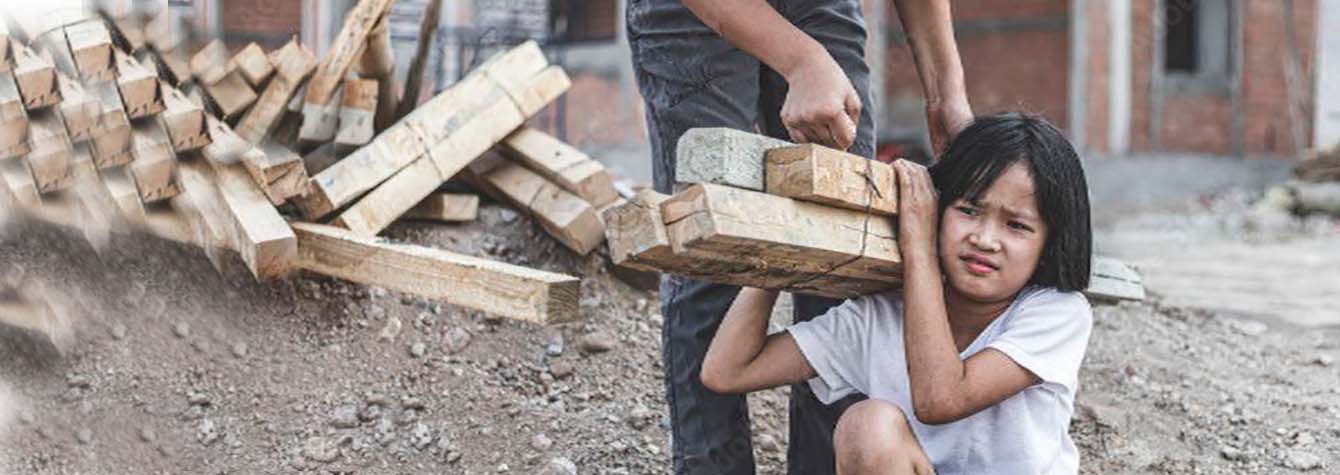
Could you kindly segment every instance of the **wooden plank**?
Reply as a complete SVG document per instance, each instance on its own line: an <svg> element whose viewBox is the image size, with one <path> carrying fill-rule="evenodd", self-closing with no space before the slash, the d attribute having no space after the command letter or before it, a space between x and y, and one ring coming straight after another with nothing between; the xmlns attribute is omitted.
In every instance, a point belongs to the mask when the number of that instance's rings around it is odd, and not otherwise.
<svg viewBox="0 0 1340 475"><path fill-rule="evenodd" d="M246 114L238 124L236 131L238 135L253 143L259 143L273 131L285 110L286 105L294 98L300 86L316 65L316 60L310 51L294 40L275 52L275 58L278 62L274 76L255 104Z"/></svg>
<svg viewBox="0 0 1340 475"><path fill-rule="evenodd" d="M298 238L298 265L304 269L353 281L409 293L510 318L544 324L563 323L577 319L580 282L578 278L488 260L420 246L388 243L378 239L359 236L346 230L317 224L296 222L292 226Z"/></svg>
<svg viewBox="0 0 1340 475"><path fill-rule="evenodd" d="M11 48L14 64L13 72L14 78L26 109L31 110L50 106L59 102L61 98L56 79L54 66L50 60L39 55L31 49L16 41L11 40Z"/></svg>
<svg viewBox="0 0 1340 475"><path fill-rule="evenodd" d="M766 157L766 193L887 216L897 215L898 209L896 172L891 165L814 144L806 144L768 150Z"/></svg>
<svg viewBox="0 0 1340 475"><path fill-rule="evenodd" d="M423 86L423 74L430 50L434 47L433 39L436 33L441 14L442 0L430 0L424 11L417 38L415 54L412 58L406 77L405 89L400 107L397 112L397 117L405 116L411 112L418 104L419 95Z"/></svg>
<svg viewBox="0 0 1340 475"><path fill-rule="evenodd" d="M80 83L62 74L58 74L58 83L63 99L58 106L59 112L68 137L71 142L83 142L91 139L99 123L102 112L102 106L98 98L88 93Z"/></svg>
<svg viewBox="0 0 1340 475"><path fill-rule="evenodd" d="M296 266L298 243L293 231L239 164L226 164L209 160L209 164L214 170L216 177L215 183L223 206L233 218L235 230L233 237L235 248L254 276L263 280L285 276Z"/></svg>
<svg viewBox="0 0 1340 475"><path fill-rule="evenodd" d="M447 222L456 222L475 221L478 216L479 197L475 195L435 192L403 215L401 219L408 219Z"/></svg>
<svg viewBox="0 0 1340 475"><path fill-rule="evenodd" d="M393 0L360 0L356 6L348 12L341 30L331 45L328 53L319 66L306 90L304 104L320 107L330 104L338 86L345 78L347 70L367 42L368 33L387 11Z"/></svg>
<svg viewBox="0 0 1340 475"><path fill-rule="evenodd" d="M9 192L10 197L18 206L23 207L35 206L41 202L40 194L32 175L23 164L16 161L0 161L0 176Z"/></svg>
<svg viewBox="0 0 1340 475"><path fill-rule="evenodd" d="M145 43L157 51L168 52L173 51L185 43L187 25L179 18L173 15L168 8L161 8L156 15L149 19L144 25Z"/></svg>
<svg viewBox="0 0 1340 475"><path fill-rule="evenodd" d="M161 85L163 91L165 110L158 116L168 136L173 150L178 153L202 148L211 142L205 118L206 114L201 106L195 104L179 90L165 83Z"/></svg>
<svg viewBox="0 0 1340 475"><path fill-rule="evenodd" d="M112 201L125 221L134 225L143 226L147 221L146 210L132 179L125 167L120 167L98 171L101 181Z"/></svg>
<svg viewBox="0 0 1340 475"><path fill-rule="evenodd" d="M203 86L211 99L218 107L224 120L231 120L241 114L259 98L242 77L240 72L235 70L226 74L219 81Z"/></svg>
<svg viewBox="0 0 1340 475"><path fill-rule="evenodd" d="M375 135L374 123L377 110L378 89L378 81L369 79L347 79L344 85L343 99L339 113L339 120L338 131L334 139L337 145L345 147L356 147L368 143Z"/></svg>
<svg viewBox="0 0 1340 475"><path fill-rule="evenodd" d="M152 120L132 122L131 146L134 159L128 166L131 177L143 202L148 203L165 200L180 193L180 189L177 168L177 161L166 133L159 122Z"/></svg>
<svg viewBox="0 0 1340 475"><path fill-rule="evenodd" d="M1094 256L1091 267L1090 286L1084 290L1084 294L1092 299L1107 300L1132 300L1137 301L1144 300L1146 295L1141 276L1134 270L1115 258L1100 256Z"/></svg>
<svg viewBox="0 0 1340 475"><path fill-rule="evenodd" d="M359 77L378 81L377 111L374 123L375 130L380 132L398 119L397 112L401 99L396 86L395 73L396 63L390 38L387 15L382 18L369 34L368 41L360 59Z"/></svg>
<svg viewBox="0 0 1340 475"><path fill-rule="evenodd" d="M69 188L74 182L72 146L58 113L52 110L35 110L30 116L29 144L30 152L24 158L40 193L48 193Z"/></svg>
<svg viewBox="0 0 1340 475"><path fill-rule="evenodd" d="M670 197L649 190L642 190L625 202L606 208L602 214L612 262L619 266L647 272L665 272L725 284L764 288L837 298L851 297L889 289L893 287L891 283L828 275L772 265L750 254L724 255L696 249L686 249L679 254L675 254L660 211L661 204Z"/></svg>
<svg viewBox="0 0 1340 475"><path fill-rule="evenodd" d="M260 153L248 153L243 155L241 160L246 170L273 204L278 205L286 202L289 198L306 193L308 177L302 157L286 147L273 142L265 142L259 148Z"/></svg>
<svg viewBox="0 0 1340 475"><path fill-rule="evenodd" d="M523 126L502 141L503 148L509 152L509 156L567 190L577 195L592 205L599 208L615 201L618 197L611 179L604 166L575 148L546 133Z"/></svg>
<svg viewBox="0 0 1340 475"><path fill-rule="evenodd" d="M229 60L231 64L229 68L238 70L246 81L254 88L259 88L274 72L274 67L260 46L253 42L240 50Z"/></svg>
<svg viewBox="0 0 1340 475"><path fill-rule="evenodd" d="M118 45L118 49L131 52L139 51L145 48L145 41L143 23L139 18L134 18L130 15L118 16L111 15L109 11L104 9L100 11L106 20L114 42Z"/></svg>
<svg viewBox="0 0 1340 475"><path fill-rule="evenodd" d="M133 56L118 52L114 52L117 68L117 78L116 83L122 102L127 117L132 120L157 114L163 111L165 107L159 86L159 78L154 72L142 65Z"/></svg>
<svg viewBox="0 0 1340 475"><path fill-rule="evenodd" d="M295 201L306 218L314 220L346 205L414 162L432 154L429 148L439 145L443 148L436 154L442 162L442 171L453 174L477 155L465 156L453 153L450 143L441 144L445 137L457 135L468 124L478 121L477 127L495 127L509 132L522 123L507 105L508 94L490 77L516 75L536 83L533 87L538 95L557 96L569 85L565 76L560 78L551 73L539 78L535 74L544 70L546 62L540 49L532 42L503 53L469 74L381 133L370 143L314 177L305 199ZM407 198L398 202L406 211L429 194L436 185L430 185L429 190L416 189L420 196ZM502 107L499 117L490 116L490 107ZM431 170L432 164L418 164L418 169ZM494 75L485 74L485 66L493 66ZM423 177L403 177L403 182Z"/></svg>
<svg viewBox="0 0 1340 475"><path fill-rule="evenodd" d="M92 84L87 92L98 99L100 106L99 123L92 132L90 144L95 164L100 170L129 163L134 159L131 150L131 127L117 88L110 82Z"/></svg>
<svg viewBox="0 0 1340 475"><path fill-rule="evenodd" d="M92 19L65 27L65 33L72 56L80 78L87 81L105 81L112 80L115 75L112 39L111 34L101 19Z"/></svg>
<svg viewBox="0 0 1340 475"><path fill-rule="evenodd" d="M78 209L78 221L77 226L91 246L98 251L106 250L110 245L110 235L116 223L120 222L117 218L119 212L114 205L111 197L100 181L98 173L87 144L76 144L73 149L73 164L74 184L68 194L72 195Z"/></svg>
<svg viewBox="0 0 1340 475"><path fill-rule="evenodd" d="M753 255L774 267L792 268L798 271L897 283L901 277L901 261L896 240L896 228L890 219L851 210L830 207L742 189L710 184L696 184L665 201L661 208L674 253L681 254L690 248L725 255Z"/></svg>
<svg viewBox="0 0 1340 475"><path fill-rule="evenodd" d="M604 242L604 225L594 207L584 200L523 166L515 163L507 163L481 176L480 180L491 192L521 211L535 218L548 233L574 252L585 255Z"/></svg>
<svg viewBox="0 0 1340 475"><path fill-rule="evenodd" d="M171 207L186 219L191 228L193 242L204 250L207 257L217 270L223 268L222 249L237 249L237 241L233 218L222 205L222 200L216 188L214 174L203 158L197 156L190 159L179 161L178 170L181 192L169 200Z"/></svg>
<svg viewBox="0 0 1340 475"><path fill-rule="evenodd" d="M29 153L29 148L27 139L29 126L26 110L11 71L0 71L0 161Z"/></svg>

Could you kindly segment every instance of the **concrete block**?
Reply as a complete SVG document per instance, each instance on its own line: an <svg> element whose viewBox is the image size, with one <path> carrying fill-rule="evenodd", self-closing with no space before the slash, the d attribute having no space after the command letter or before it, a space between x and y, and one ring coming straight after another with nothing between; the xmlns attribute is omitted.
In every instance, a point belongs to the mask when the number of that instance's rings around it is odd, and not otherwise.
<svg viewBox="0 0 1340 475"><path fill-rule="evenodd" d="M788 142L748 132L725 128L694 128L682 135L677 146L676 181L680 183L708 183L729 186L757 191L765 191L765 155L769 149L794 145Z"/></svg>

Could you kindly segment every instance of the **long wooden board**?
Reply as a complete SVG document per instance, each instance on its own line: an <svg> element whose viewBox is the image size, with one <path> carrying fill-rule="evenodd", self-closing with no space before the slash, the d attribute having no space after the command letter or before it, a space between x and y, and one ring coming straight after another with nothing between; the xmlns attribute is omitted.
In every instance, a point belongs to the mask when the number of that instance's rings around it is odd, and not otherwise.
<svg viewBox="0 0 1340 475"><path fill-rule="evenodd" d="M131 150L131 126L117 89L111 82L93 84L88 92L99 100L100 112L97 126L91 133L91 143L94 162L99 169L105 169L129 163L134 159Z"/></svg>
<svg viewBox="0 0 1340 475"><path fill-rule="evenodd" d="M98 98L88 93L79 81L74 80L63 74L58 74L58 83L63 99L58 105L62 121L70 141L75 142L83 142L90 139L98 124L102 112L102 108Z"/></svg>
<svg viewBox="0 0 1340 475"><path fill-rule="evenodd" d="M211 142L206 123L206 115L202 107L194 103L179 90L166 84L162 84L165 109L159 116L174 151L179 153L199 149L207 145Z"/></svg>
<svg viewBox="0 0 1340 475"><path fill-rule="evenodd" d="M567 322L577 319L580 282L578 278L508 264L421 246L388 243L379 239L360 236L343 229L318 224L297 222L291 225L298 238L298 264L301 268L357 282L384 287L520 320L546 324Z"/></svg>
<svg viewBox="0 0 1340 475"><path fill-rule="evenodd" d="M480 176L478 181L485 186L487 191L536 219L549 234L574 252L585 255L604 242L604 226L595 208L587 202L520 164L508 162Z"/></svg>
<svg viewBox="0 0 1340 475"><path fill-rule="evenodd" d="M420 220L444 222L454 222L475 221L478 216L479 197L475 195L440 192L435 192L405 214L402 218Z"/></svg>
<svg viewBox="0 0 1340 475"><path fill-rule="evenodd" d="M168 199L178 194L180 190L177 173L177 161L166 133L159 122L152 120L133 122L131 133L131 148L134 159L128 166L130 175L136 186L142 201L146 203L151 203Z"/></svg>
<svg viewBox="0 0 1340 475"><path fill-rule="evenodd" d="M368 34L381 17L385 15L393 0L360 0L356 6L348 12L341 30L332 44L325 58L321 63L307 88L304 103L316 106L323 106L329 104L337 87L345 78L346 72L366 43Z"/></svg>
<svg viewBox="0 0 1340 475"><path fill-rule="evenodd" d="M29 149L27 138L28 134L28 119L23 101L11 72L7 71L0 71L0 160L17 157L28 153Z"/></svg>
<svg viewBox="0 0 1340 475"><path fill-rule="evenodd" d="M34 110L30 118L29 144L30 152L23 158L32 174L39 191L44 194L68 188L74 183L74 176L72 145L57 112L50 110Z"/></svg>
<svg viewBox="0 0 1340 475"><path fill-rule="evenodd" d="M159 85L160 81L156 74L133 57L118 51L114 53L116 59L117 71L116 85L120 93L125 112L129 119L134 119L156 115L165 108Z"/></svg>
<svg viewBox="0 0 1340 475"><path fill-rule="evenodd" d="M315 67L316 60L310 51L294 40L275 52L274 57L278 64L271 80L254 105L241 120L235 130L238 135L251 142L258 144L273 131L287 104L294 96L302 83Z"/></svg>
<svg viewBox="0 0 1340 475"><path fill-rule="evenodd" d="M527 127L522 127L503 140L502 145L511 157L598 208L613 202L618 198L611 179L604 166L577 149L544 132Z"/></svg>

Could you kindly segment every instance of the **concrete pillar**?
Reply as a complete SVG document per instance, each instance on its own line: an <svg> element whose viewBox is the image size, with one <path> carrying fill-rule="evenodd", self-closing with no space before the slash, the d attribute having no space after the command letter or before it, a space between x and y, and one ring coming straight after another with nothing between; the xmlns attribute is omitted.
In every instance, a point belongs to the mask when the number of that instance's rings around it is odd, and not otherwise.
<svg viewBox="0 0 1340 475"><path fill-rule="evenodd" d="M1340 1L1319 1L1318 6L1318 20L1316 45L1315 120L1313 148L1324 149L1340 146Z"/></svg>
<svg viewBox="0 0 1340 475"><path fill-rule="evenodd" d="M1108 136L1109 152L1114 155L1122 155L1128 153L1130 146L1132 79L1132 9L1131 0L1108 0L1108 18L1110 23L1109 72L1109 101Z"/></svg>

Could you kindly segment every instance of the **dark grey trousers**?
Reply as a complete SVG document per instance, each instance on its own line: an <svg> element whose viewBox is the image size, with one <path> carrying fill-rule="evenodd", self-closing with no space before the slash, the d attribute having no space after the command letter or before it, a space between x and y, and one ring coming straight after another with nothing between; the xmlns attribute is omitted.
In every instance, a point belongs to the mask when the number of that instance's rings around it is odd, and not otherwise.
<svg viewBox="0 0 1340 475"><path fill-rule="evenodd" d="M634 69L645 104L652 154L655 189L670 194L674 182L676 147L679 136L692 127L728 127L788 139L779 115L788 87L782 76L710 30L677 0L627 0L627 25ZM720 322L740 288L669 276L661 284L665 381L672 427L673 465L675 474L753 474L754 466L746 398L717 394L702 386L699 377L702 360ZM849 151L869 158L874 156L874 125L869 112L869 71L864 55L866 32L859 0L770 0L771 4L787 19L824 45L850 78L864 105L854 146ZM825 474L834 472L832 433L840 413L860 396L829 406L819 403L805 383L792 386L788 464L790 474ZM794 320L803 321L821 314L840 301L796 295Z"/></svg>

